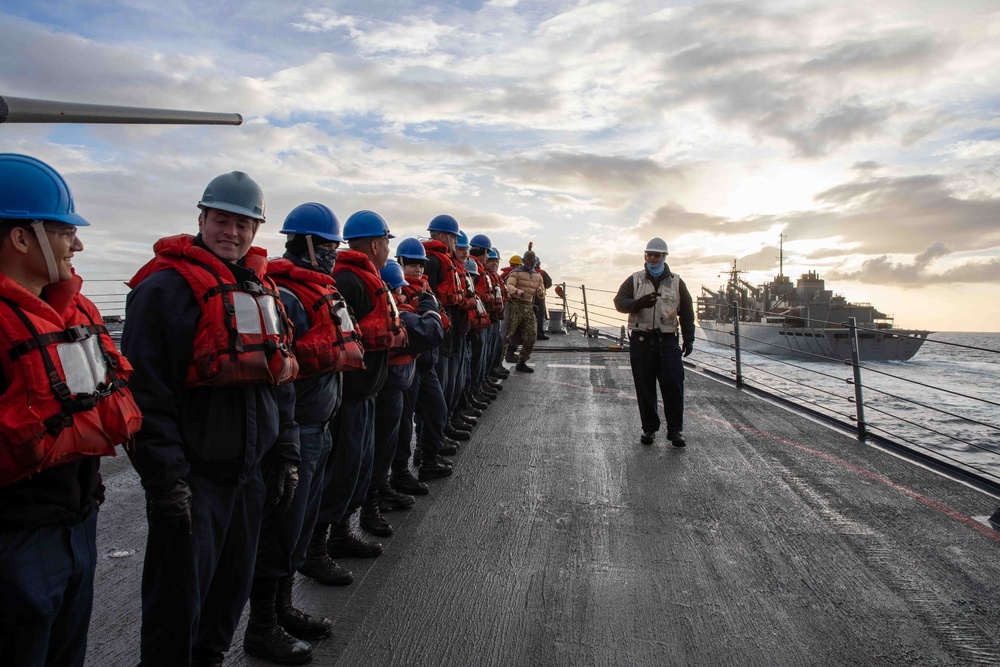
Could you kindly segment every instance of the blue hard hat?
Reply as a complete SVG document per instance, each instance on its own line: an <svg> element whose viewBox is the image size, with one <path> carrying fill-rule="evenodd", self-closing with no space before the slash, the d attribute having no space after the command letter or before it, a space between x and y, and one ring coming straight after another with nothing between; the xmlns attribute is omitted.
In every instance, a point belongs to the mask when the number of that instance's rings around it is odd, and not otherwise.
<svg viewBox="0 0 1000 667"><path fill-rule="evenodd" d="M478 264L472 257L468 257L465 262L465 267L467 272L473 275L479 275Z"/></svg>
<svg viewBox="0 0 1000 667"><path fill-rule="evenodd" d="M427 261L426 253L422 243L415 238L408 238L401 241L398 246L396 252L396 258L401 257L407 259Z"/></svg>
<svg viewBox="0 0 1000 667"><path fill-rule="evenodd" d="M406 285L407 284L402 267L394 260L388 259L385 266L379 271L382 278L391 288L395 289Z"/></svg>
<svg viewBox="0 0 1000 667"><path fill-rule="evenodd" d="M434 231L445 232L457 235L459 234L459 224L455 218L446 214L442 214L435 217L430 223L428 227L428 231Z"/></svg>
<svg viewBox="0 0 1000 667"><path fill-rule="evenodd" d="M353 213L346 221L343 228L343 238L347 240L359 238L386 236L390 239L395 238L389 231L386 221L378 214L372 211L367 210L364 210Z"/></svg>
<svg viewBox="0 0 1000 667"><path fill-rule="evenodd" d="M20 220L45 220L65 223L77 226L89 226L90 223L76 213L73 198L68 186L60 174L47 164L35 158L20 154L2 153L0 157L0 218Z"/></svg>
<svg viewBox="0 0 1000 667"><path fill-rule="evenodd" d="M298 206L291 211L286 218L280 233L289 234L313 235L328 241L344 242L339 221L331 209L323 204L313 203L306 203Z"/></svg>
<svg viewBox="0 0 1000 667"><path fill-rule="evenodd" d="M471 238L469 242L471 246L487 249L491 248L492 244L490 238L483 234L477 234Z"/></svg>
<svg viewBox="0 0 1000 667"><path fill-rule="evenodd" d="M263 192L259 185L246 173L238 171L234 171L216 177L207 185L201 199L198 203L198 208L213 208L252 218L261 222L265 221L265 209Z"/></svg>
<svg viewBox="0 0 1000 667"><path fill-rule="evenodd" d="M469 242L467 234L463 231L459 231L455 245L456 248L469 248Z"/></svg>
<svg viewBox="0 0 1000 667"><path fill-rule="evenodd" d="M490 248L487 254L487 259L500 259L499 251L495 248Z"/></svg>

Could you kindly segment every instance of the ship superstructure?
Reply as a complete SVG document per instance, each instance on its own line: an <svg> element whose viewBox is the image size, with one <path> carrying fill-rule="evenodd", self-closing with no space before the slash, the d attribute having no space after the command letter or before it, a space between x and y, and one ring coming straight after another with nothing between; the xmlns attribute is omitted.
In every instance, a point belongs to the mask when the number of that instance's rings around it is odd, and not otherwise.
<svg viewBox="0 0 1000 667"><path fill-rule="evenodd" d="M870 303L854 303L826 288L825 282L815 270L803 273L793 286L790 278L781 272L765 285L754 285L742 279L734 260L727 283L714 292L703 286L701 295L697 299L697 320L709 341L728 346L733 342L732 303L738 303L741 346L748 351L775 355L798 354L816 355L838 361L851 358L852 349L847 321L850 317L856 318L860 358L864 361L908 360L913 357L931 332L926 330L899 329L894 326L893 318L878 310Z"/></svg>

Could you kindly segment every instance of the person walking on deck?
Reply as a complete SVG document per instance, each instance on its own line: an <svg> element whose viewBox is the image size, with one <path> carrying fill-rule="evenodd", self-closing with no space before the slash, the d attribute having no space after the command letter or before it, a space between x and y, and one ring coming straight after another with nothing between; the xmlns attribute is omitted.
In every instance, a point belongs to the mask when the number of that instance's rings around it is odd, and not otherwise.
<svg viewBox="0 0 1000 667"><path fill-rule="evenodd" d="M510 320L504 346L509 347L514 336L519 333L521 337L521 347L515 369L521 372L531 373L534 369L526 365L534 346L537 328L533 303L536 298L544 298L545 292L542 276L534 270L535 258L534 252L529 250L521 256L522 265L511 271L505 282L512 298L510 309Z"/></svg>
<svg viewBox="0 0 1000 667"><path fill-rule="evenodd" d="M73 270L72 257L85 249L76 232L90 223L76 213L71 192L62 177L47 164L29 156L0 153L0 349L0 539L0 664L13 667L50 665L81 667L84 663L93 602L98 508L105 498L100 470L100 456L115 456L115 446L131 440L141 423L140 411L126 385L132 372L128 361L115 349L96 306L80 293L83 281Z"/></svg>
<svg viewBox="0 0 1000 667"><path fill-rule="evenodd" d="M641 444L651 445L661 424L657 410L657 384L660 389L667 426L667 438L675 447L684 447L686 443L683 433L684 398L683 394L684 372L681 357L690 355L693 349L695 326L691 296L683 280L676 274L671 273L665 261L668 252L666 241L653 237L646 246L644 268L630 276L623 282L614 298L615 307L619 312L627 313L630 338L630 363L635 386L642 427ZM683 347L678 342L678 330L683 340Z"/></svg>
<svg viewBox="0 0 1000 667"><path fill-rule="evenodd" d="M221 666L251 591L256 549L265 503L284 510L291 505L298 479L299 435L294 416L295 393L291 383L299 368L291 351L292 331L273 281L268 276L266 250L251 245L265 217L263 191L249 175L239 171L219 175L208 184L199 203L198 236L183 234L161 239L152 247L156 255L131 279L121 346L135 367L132 388L144 418L131 459L146 492L148 531L142 582L141 666ZM307 660L312 646L286 634L276 625L274 604L253 608L249 624L269 644L284 644L286 654ZM253 655L265 650L256 642L244 642L245 651Z"/></svg>

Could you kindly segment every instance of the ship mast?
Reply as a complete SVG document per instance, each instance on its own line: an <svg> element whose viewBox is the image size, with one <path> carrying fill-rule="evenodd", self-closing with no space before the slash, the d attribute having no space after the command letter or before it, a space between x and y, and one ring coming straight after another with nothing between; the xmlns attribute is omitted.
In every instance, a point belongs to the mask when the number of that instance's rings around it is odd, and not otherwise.
<svg viewBox="0 0 1000 667"><path fill-rule="evenodd" d="M783 240L786 235L782 233L779 236L779 277L783 275Z"/></svg>

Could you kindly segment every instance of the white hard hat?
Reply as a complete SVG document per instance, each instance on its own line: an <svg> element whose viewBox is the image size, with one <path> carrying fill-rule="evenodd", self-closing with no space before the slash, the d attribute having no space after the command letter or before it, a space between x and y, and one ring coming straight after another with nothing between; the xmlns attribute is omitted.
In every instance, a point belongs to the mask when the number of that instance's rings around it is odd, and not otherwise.
<svg viewBox="0 0 1000 667"><path fill-rule="evenodd" d="M662 239L658 237L653 237L648 243L645 249L645 252L663 253L665 255L669 254L666 242Z"/></svg>

